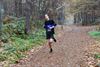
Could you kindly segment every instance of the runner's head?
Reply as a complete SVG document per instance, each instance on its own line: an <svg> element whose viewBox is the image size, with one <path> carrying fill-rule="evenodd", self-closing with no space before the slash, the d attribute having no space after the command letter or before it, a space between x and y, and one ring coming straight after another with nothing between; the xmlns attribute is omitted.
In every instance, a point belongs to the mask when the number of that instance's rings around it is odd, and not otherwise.
<svg viewBox="0 0 100 67"><path fill-rule="evenodd" d="M49 20L49 18L48 14L45 14L45 19L48 20Z"/></svg>

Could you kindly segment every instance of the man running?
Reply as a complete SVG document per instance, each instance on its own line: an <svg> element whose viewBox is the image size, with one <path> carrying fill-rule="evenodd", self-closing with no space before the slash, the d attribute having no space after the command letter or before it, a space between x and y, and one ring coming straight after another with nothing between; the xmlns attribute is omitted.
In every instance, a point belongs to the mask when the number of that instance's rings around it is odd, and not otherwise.
<svg viewBox="0 0 100 67"><path fill-rule="evenodd" d="M52 45L51 45L54 40L56 43L56 39L54 37L55 32L54 29L56 27L56 23L52 20L51 21L49 17L46 13L45 15L45 20L46 20L44 24L44 27L46 31L46 39L48 40L48 44L50 49L50 53L52 53L53 49L52 50Z"/></svg>

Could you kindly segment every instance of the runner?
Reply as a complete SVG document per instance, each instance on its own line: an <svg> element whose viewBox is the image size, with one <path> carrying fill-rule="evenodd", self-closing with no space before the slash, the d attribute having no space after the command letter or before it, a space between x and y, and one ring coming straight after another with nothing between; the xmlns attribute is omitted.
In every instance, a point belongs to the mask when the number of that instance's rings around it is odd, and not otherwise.
<svg viewBox="0 0 100 67"><path fill-rule="evenodd" d="M56 40L54 36L55 33L54 28L56 27L56 23L52 20L51 20L47 14L45 14L45 20L46 20L44 24L44 27L46 31L46 39L48 40L48 44L50 49L50 53L52 53L53 49L52 50L52 45L51 45L53 41L56 42Z"/></svg>

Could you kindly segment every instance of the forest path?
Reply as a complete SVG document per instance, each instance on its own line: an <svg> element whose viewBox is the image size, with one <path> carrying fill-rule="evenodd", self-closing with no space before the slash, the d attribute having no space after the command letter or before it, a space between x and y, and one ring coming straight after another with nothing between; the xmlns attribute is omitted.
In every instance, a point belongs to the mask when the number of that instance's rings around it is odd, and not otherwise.
<svg viewBox="0 0 100 67"><path fill-rule="evenodd" d="M11 67L86 67L84 63L82 62L84 62L85 56L85 50L86 50L88 46L92 45L94 42L94 40L88 35L88 31L89 31L93 28L89 26L86 27L85 25L84 27L78 26L79 27L75 26L64 26L64 29L62 30L57 31L58 35L57 36L57 43L54 43L53 46L53 51L54 49L53 53L49 53L49 50L47 45L44 45L42 48L35 52L31 53L31 54L28 59L29 60L24 61L26 60L21 60L19 64L11 66ZM81 65L83 64L83 66Z"/></svg>

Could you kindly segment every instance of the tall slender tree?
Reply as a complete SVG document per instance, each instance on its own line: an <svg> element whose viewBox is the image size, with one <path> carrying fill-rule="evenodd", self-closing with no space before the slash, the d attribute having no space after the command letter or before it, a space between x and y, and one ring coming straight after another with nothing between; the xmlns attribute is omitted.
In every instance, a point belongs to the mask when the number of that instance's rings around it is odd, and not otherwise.
<svg viewBox="0 0 100 67"><path fill-rule="evenodd" d="M0 36L1 34L2 22L4 10L3 7L3 0L0 0Z"/></svg>

